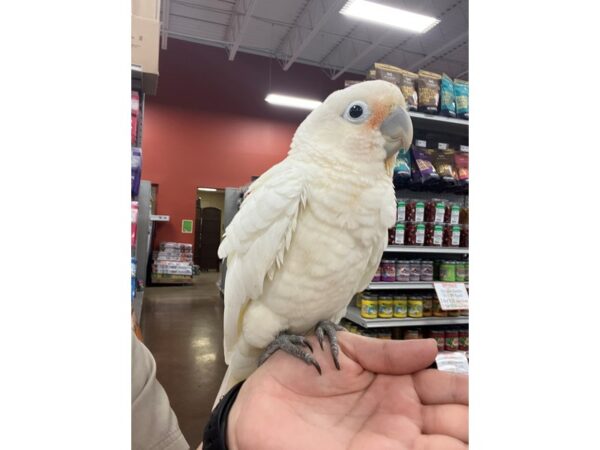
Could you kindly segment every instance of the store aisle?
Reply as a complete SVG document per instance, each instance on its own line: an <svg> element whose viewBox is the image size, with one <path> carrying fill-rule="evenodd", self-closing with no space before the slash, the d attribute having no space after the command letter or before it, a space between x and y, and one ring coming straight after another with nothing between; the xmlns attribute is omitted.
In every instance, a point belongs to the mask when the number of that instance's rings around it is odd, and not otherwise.
<svg viewBox="0 0 600 450"><path fill-rule="evenodd" d="M164 387L170 399L172 407L179 420L180 428L194 450L200 443L203 430L226 368L223 361L222 329L223 307L216 284L219 274L212 272L196 276L194 286L158 287L147 288L144 297L144 305L142 329L145 344L153 354L157 363L157 378Z"/></svg>

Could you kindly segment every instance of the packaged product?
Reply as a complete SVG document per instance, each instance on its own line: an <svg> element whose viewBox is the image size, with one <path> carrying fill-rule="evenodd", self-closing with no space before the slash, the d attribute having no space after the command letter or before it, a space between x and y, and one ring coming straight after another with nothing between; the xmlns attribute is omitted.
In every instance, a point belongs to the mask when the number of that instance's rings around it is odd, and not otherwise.
<svg viewBox="0 0 600 450"><path fill-rule="evenodd" d="M456 106L456 113L458 118L467 119L469 118L469 85L468 81L458 79L454 79L454 90Z"/></svg>
<svg viewBox="0 0 600 450"><path fill-rule="evenodd" d="M406 104L408 111L418 111L418 104L417 83L419 78L418 74L401 69L400 72L399 86L403 94Z"/></svg>
<svg viewBox="0 0 600 450"><path fill-rule="evenodd" d="M352 85L357 84L361 82L360 80L345 80L344 83L344 88L348 87Z"/></svg>
<svg viewBox="0 0 600 450"><path fill-rule="evenodd" d="M439 181L439 177L433 164L430 156L425 149L418 148L413 146L411 150L415 171L413 181L419 183L428 184Z"/></svg>
<svg viewBox="0 0 600 450"><path fill-rule="evenodd" d="M131 246L134 247L136 246L137 229L138 209L138 202L136 201L132 201L131 204Z"/></svg>
<svg viewBox="0 0 600 450"><path fill-rule="evenodd" d="M139 189L141 177L142 163L142 153L141 148L136 147L132 147L131 152L131 195L136 196L139 194Z"/></svg>
<svg viewBox="0 0 600 450"><path fill-rule="evenodd" d="M445 116L452 117L452 118L456 117L456 107L454 91L454 85L452 80L447 74L443 73L441 80L441 88L440 113Z"/></svg>
<svg viewBox="0 0 600 450"><path fill-rule="evenodd" d="M455 151L450 149L446 150L438 150L432 152L432 162L441 180L448 185L452 185L456 184L458 180L458 176L456 172L454 159Z"/></svg>
<svg viewBox="0 0 600 450"><path fill-rule="evenodd" d="M372 80L376 79L376 73L375 69L370 69L367 74L366 79L367 80Z"/></svg>
<svg viewBox="0 0 600 450"><path fill-rule="evenodd" d="M469 179L469 161L468 152L456 152L454 155L454 163L457 176L459 183L463 185L468 185Z"/></svg>
<svg viewBox="0 0 600 450"><path fill-rule="evenodd" d="M441 75L439 74L423 70L418 71L419 80L418 81L418 100L419 104L418 107L419 111L431 114L437 114L440 95L440 85Z"/></svg>
<svg viewBox="0 0 600 450"><path fill-rule="evenodd" d="M398 186L404 185L410 181L411 175L411 160L410 149L400 149L397 154L393 172L394 179L394 183Z"/></svg>

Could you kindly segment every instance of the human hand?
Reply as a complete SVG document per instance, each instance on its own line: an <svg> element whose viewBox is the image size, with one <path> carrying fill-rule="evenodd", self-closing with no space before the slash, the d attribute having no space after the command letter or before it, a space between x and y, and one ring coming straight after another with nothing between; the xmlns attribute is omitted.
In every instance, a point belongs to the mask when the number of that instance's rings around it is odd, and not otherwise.
<svg viewBox="0 0 600 450"><path fill-rule="evenodd" d="M283 352L277 352L253 373L243 385L228 417L227 440L229 450L310 449L360 449L451 450L468 448L468 376L428 369L435 359L437 348L434 340L393 341L362 337L341 331L338 335L341 371L336 370L328 347L322 352L314 337L309 338L323 372L320 377L313 367Z"/></svg>

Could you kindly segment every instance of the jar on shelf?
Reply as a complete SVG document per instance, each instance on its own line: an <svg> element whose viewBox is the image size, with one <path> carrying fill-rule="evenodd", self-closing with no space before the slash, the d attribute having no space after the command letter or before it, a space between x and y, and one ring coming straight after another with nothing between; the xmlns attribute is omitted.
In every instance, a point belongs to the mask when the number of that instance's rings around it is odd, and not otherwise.
<svg viewBox="0 0 600 450"><path fill-rule="evenodd" d="M377 302L378 298L378 295L373 292L369 291L365 291L357 295L358 302L357 306L362 309L362 303L363 301L372 302Z"/></svg>
<svg viewBox="0 0 600 450"><path fill-rule="evenodd" d="M417 295L413 295L408 298L408 317L413 318L423 318L423 298Z"/></svg>
<svg viewBox="0 0 600 450"><path fill-rule="evenodd" d="M460 329L458 333L459 335L459 344L458 349L462 351L468 351L469 349L469 334L468 329Z"/></svg>
<svg viewBox="0 0 600 450"><path fill-rule="evenodd" d="M444 222L450 224L459 224L461 207L460 204L453 202L447 202L445 210Z"/></svg>
<svg viewBox="0 0 600 450"><path fill-rule="evenodd" d="M430 282L433 281L434 269L434 265L433 261L429 260L422 260L421 263L420 281L426 282Z"/></svg>
<svg viewBox="0 0 600 450"><path fill-rule="evenodd" d="M423 296L423 317L432 317L433 313L433 297L431 296Z"/></svg>
<svg viewBox="0 0 600 450"><path fill-rule="evenodd" d="M460 247L463 247L468 248L469 246L469 226L467 225L463 225L461 230L460 239Z"/></svg>
<svg viewBox="0 0 600 450"><path fill-rule="evenodd" d="M429 333L429 337L435 340L437 344L438 350L439 352L444 351L445 347L445 332L442 330L430 330Z"/></svg>
<svg viewBox="0 0 600 450"><path fill-rule="evenodd" d="M466 263L463 261L457 261L455 264L455 281L458 282L465 282L466 280Z"/></svg>
<svg viewBox="0 0 600 450"><path fill-rule="evenodd" d="M381 260L381 281L386 282L395 282L396 279L395 262L394 260Z"/></svg>
<svg viewBox="0 0 600 450"><path fill-rule="evenodd" d="M380 282L382 277L381 276L381 262L380 264L377 268L372 280L372 282Z"/></svg>
<svg viewBox="0 0 600 450"><path fill-rule="evenodd" d="M469 309L464 309L459 311L460 316L467 317L469 316Z"/></svg>
<svg viewBox="0 0 600 450"><path fill-rule="evenodd" d="M445 224L444 229L443 237L443 241L442 245L445 247L459 247L462 227L460 224Z"/></svg>
<svg viewBox="0 0 600 450"><path fill-rule="evenodd" d="M440 264L440 281L449 282L456 282L456 261L442 261Z"/></svg>
<svg viewBox="0 0 600 450"><path fill-rule="evenodd" d="M445 215L447 201L443 199L433 199L425 202L425 211L424 222L436 222L443 223Z"/></svg>
<svg viewBox="0 0 600 450"><path fill-rule="evenodd" d="M427 222L425 225L425 231L424 246L441 246L443 241L444 222L439 223Z"/></svg>
<svg viewBox="0 0 600 450"><path fill-rule="evenodd" d="M441 305L438 298L436 297L435 296L433 303L433 316L436 317L447 317L449 312L442 310Z"/></svg>
<svg viewBox="0 0 600 450"><path fill-rule="evenodd" d="M380 295L378 299L378 312L377 316L380 318L393 318L393 297L385 295Z"/></svg>
<svg viewBox="0 0 600 450"><path fill-rule="evenodd" d="M410 272L410 276L409 281L412 282L416 282L420 281L421 273L421 261L419 260L410 260L409 263Z"/></svg>
<svg viewBox="0 0 600 450"><path fill-rule="evenodd" d="M465 261L465 282L468 282L469 280L469 262L467 261Z"/></svg>
<svg viewBox="0 0 600 450"><path fill-rule="evenodd" d="M393 318L406 318L408 309L408 301L406 296L402 295L397 295L393 297Z"/></svg>
<svg viewBox="0 0 600 450"><path fill-rule="evenodd" d="M394 244L395 236L395 227L393 227L388 229L388 245L392 245Z"/></svg>
<svg viewBox="0 0 600 450"><path fill-rule="evenodd" d="M396 204L396 210L397 212L396 217L396 221L399 222L403 222L410 219L406 219L407 205L407 200L405 199L397 199Z"/></svg>
<svg viewBox="0 0 600 450"><path fill-rule="evenodd" d="M416 223L411 221L409 222L405 222L405 245L416 245Z"/></svg>
<svg viewBox="0 0 600 450"><path fill-rule="evenodd" d="M426 219L424 219L425 215L425 206L426 204L424 200L415 200L415 216L414 221L417 222L422 222Z"/></svg>
<svg viewBox="0 0 600 450"><path fill-rule="evenodd" d="M368 319L376 319L378 315L378 299L376 295L372 295L369 299L362 298L361 303L361 317Z"/></svg>
<svg viewBox="0 0 600 450"><path fill-rule="evenodd" d="M403 340L421 339L423 338L422 331L419 329L405 329L403 333Z"/></svg>
<svg viewBox="0 0 600 450"><path fill-rule="evenodd" d="M448 317L459 317L460 315L460 310L448 310Z"/></svg>
<svg viewBox="0 0 600 450"><path fill-rule="evenodd" d="M459 223L464 225L468 225L469 223L469 208L467 207L462 207L459 214Z"/></svg>
<svg viewBox="0 0 600 450"><path fill-rule="evenodd" d="M449 329L445 330L445 351L457 351L459 347L459 342L458 331L453 329Z"/></svg>
<svg viewBox="0 0 600 450"><path fill-rule="evenodd" d="M406 260L396 260L396 282L410 282L410 262Z"/></svg>
<svg viewBox="0 0 600 450"><path fill-rule="evenodd" d="M398 222L395 227L394 237L393 242L394 245L404 245L405 237L405 222Z"/></svg>
<svg viewBox="0 0 600 450"><path fill-rule="evenodd" d="M408 222L414 222L416 217L416 201L411 199L407 199L406 201L405 199L405 218L404 220Z"/></svg>

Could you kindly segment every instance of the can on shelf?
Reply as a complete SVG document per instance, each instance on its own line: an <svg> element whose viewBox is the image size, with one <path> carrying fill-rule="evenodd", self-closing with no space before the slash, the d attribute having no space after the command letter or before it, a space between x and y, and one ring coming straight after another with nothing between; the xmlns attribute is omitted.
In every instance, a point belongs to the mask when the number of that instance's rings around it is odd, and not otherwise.
<svg viewBox="0 0 600 450"><path fill-rule="evenodd" d="M433 261L429 260L424 260L422 261L421 262L421 266L420 281L430 282L434 279L433 275L434 271L434 266Z"/></svg>
<svg viewBox="0 0 600 450"><path fill-rule="evenodd" d="M395 260L381 260L381 281L386 282L394 282L396 278L395 267Z"/></svg>
<svg viewBox="0 0 600 450"><path fill-rule="evenodd" d="M408 317L415 318L423 318L423 301L422 297L414 295L408 299Z"/></svg>
<svg viewBox="0 0 600 450"><path fill-rule="evenodd" d="M445 330L445 351L457 351L459 347L459 340L458 331L456 330Z"/></svg>
<svg viewBox="0 0 600 450"><path fill-rule="evenodd" d="M393 317L396 318L406 318L407 316L408 301L406 296L402 296L398 295L393 298L393 306L394 304Z"/></svg>
<svg viewBox="0 0 600 450"><path fill-rule="evenodd" d="M442 310L441 305L438 298L436 297L435 296L433 303L433 316L436 317L447 317L449 312Z"/></svg>
<svg viewBox="0 0 600 450"><path fill-rule="evenodd" d="M393 318L393 297L389 296L380 295L378 299L378 318Z"/></svg>
<svg viewBox="0 0 600 450"><path fill-rule="evenodd" d="M406 282L410 281L410 262L406 260L396 260L396 282Z"/></svg>
<svg viewBox="0 0 600 450"><path fill-rule="evenodd" d="M436 340L438 351L444 351L445 347L445 332L442 330L431 330L429 333L429 337Z"/></svg>
<svg viewBox="0 0 600 450"><path fill-rule="evenodd" d="M423 296L423 317L431 317L433 314L433 297L431 296Z"/></svg>
<svg viewBox="0 0 600 450"><path fill-rule="evenodd" d="M366 299L363 297L361 301L361 317L368 319L376 319L378 315L378 302L377 298L372 299Z"/></svg>
<svg viewBox="0 0 600 450"><path fill-rule="evenodd" d="M380 282L381 280L381 263L377 268L372 280L372 282Z"/></svg>
<svg viewBox="0 0 600 450"><path fill-rule="evenodd" d="M410 272L410 276L409 278L411 282L416 282L420 281L421 275L421 261L419 260L410 260L409 263Z"/></svg>
<svg viewBox="0 0 600 450"><path fill-rule="evenodd" d="M464 351L468 351L469 349L469 334L468 329L460 329L459 332L459 350Z"/></svg>
<svg viewBox="0 0 600 450"><path fill-rule="evenodd" d="M461 261L457 261L455 264L455 281L458 282L464 282L466 281L466 277L465 262Z"/></svg>
<svg viewBox="0 0 600 450"><path fill-rule="evenodd" d="M440 281L449 282L456 282L456 266L455 261L442 261L440 265Z"/></svg>

